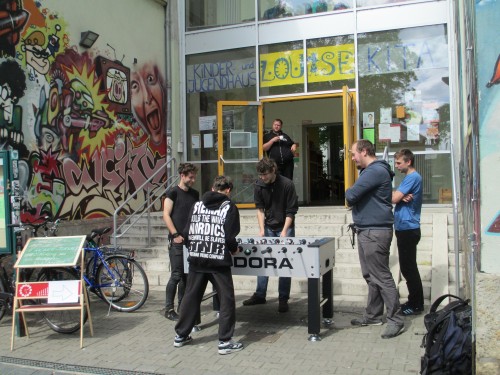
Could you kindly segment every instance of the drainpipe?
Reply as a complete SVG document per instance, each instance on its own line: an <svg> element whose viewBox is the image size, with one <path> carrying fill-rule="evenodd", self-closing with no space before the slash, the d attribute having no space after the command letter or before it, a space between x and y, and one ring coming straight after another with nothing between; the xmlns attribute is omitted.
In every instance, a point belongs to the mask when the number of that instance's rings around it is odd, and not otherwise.
<svg viewBox="0 0 500 375"><path fill-rule="evenodd" d="M166 87L167 111L166 122L166 136L167 152L168 154L168 146L172 149L170 154L172 157L173 153L172 145L168 145L168 136L170 132L170 137L172 140L172 107L171 72L171 64L170 60L171 54L171 45L170 41L171 29L170 31L171 26L170 9L171 8L167 2L164 3L165 13L165 45L166 43L165 52L165 65ZM166 172L168 177L169 173L168 169Z"/></svg>

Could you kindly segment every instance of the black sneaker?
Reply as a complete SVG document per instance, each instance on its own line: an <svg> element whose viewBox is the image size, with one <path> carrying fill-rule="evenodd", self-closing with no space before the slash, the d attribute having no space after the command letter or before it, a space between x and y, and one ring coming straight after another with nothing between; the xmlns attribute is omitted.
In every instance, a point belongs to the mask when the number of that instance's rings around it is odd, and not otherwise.
<svg viewBox="0 0 500 375"><path fill-rule="evenodd" d="M410 305L407 303L406 303L402 305L400 310L403 315L407 316L414 315L418 315L422 313L423 311L423 306L421 307L414 307Z"/></svg>
<svg viewBox="0 0 500 375"><path fill-rule="evenodd" d="M174 309L169 309L171 310L165 311L165 318L166 318L173 321L177 321L179 319L179 315L176 313Z"/></svg>
<svg viewBox="0 0 500 375"><path fill-rule="evenodd" d="M178 335L176 335L174 339L174 347L181 347L191 342L192 341L192 337L190 336L182 337Z"/></svg>
<svg viewBox="0 0 500 375"><path fill-rule="evenodd" d="M284 313L288 311L289 309L288 303L287 300L281 299L280 298L279 303L278 312L280 313Z"/></svg>
<svg viewBox="0 0 500 375"><path fill-rule="evenodd" d="M229 354L235 352L241 351L243 349L243 345L242 343L233 341L234 340L230 340L225 342L223 341L219 341L218 348L218 353L222 355Z"/></svg>
<svg viewBox="0 0 500 375"><path fill-rule="evenodd" d="M393 324L388 324L384 332L381 336L384 339L392 338L397 336L403 332L404 330L404 326L403 324L399 325Z"/></svg>
<svg viewBox="0 0 500 375"><path fill-rule="evenodd" d="M261 297L258 297L255 293L253 296L248 299L244 301L243 300L243 305L247 306L251 305L264 304L266 303L266 299Z"/></svg>
<svg viewBox="0 0 500 375"><path fill-rule="evenodd" d="M356 318L351 320L351 325L358 326L379 326L383 324L383 322L379 320L374 320L372 321L367 319L363 317L364 318Z"/></svg>

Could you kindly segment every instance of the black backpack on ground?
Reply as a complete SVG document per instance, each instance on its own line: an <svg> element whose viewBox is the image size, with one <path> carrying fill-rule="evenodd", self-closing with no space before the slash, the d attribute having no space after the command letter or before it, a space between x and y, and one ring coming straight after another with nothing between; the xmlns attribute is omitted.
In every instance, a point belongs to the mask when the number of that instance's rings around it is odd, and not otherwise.
<svg viewBox="0 0 500 375"><path fill-rule="evenodd" d="M448 294L440 297L433 303L428 314L424 315L424 323L427 330L422 342L422 347L426 349L421 360L421 370L420 374L425 375L435 374L464 375L468 375L472 374L472 339L471 335L472 325L472 309L467 300L462 299L453 295ZM456 299L439 311L436 311L441 302L450 297Z"/></svg>

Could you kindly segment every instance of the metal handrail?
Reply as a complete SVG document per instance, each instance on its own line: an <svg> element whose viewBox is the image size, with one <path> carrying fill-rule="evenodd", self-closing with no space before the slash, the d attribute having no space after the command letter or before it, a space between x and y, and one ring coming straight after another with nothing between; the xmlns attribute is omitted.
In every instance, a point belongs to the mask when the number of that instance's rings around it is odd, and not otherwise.
<svg viewBox="0 0 500 375"><path fill-rule="evenodd" d="M460 244L459 229L458 196L456 176L455 170L456 164L454 153L454 148L453 143L450 143L451 149L452 180L453 203L454 239L455 266L456 291L455 292L457 296L461 296L460 289Z"/></svg>
<svg viewBox="0 0 500 375"><path fill-rule="evenodd" d="M177 165L176 159L172 158L161 168L160 168L152 175L131 195L119 206L115 210L113 214L113 227L112 242L115 249L118 247L117 241L140 219L146 214L148 215L148 244L150 244L151 236L150 229L150 210L153 205L158 202L171 186L175 184L178 177L176 174L171 173L171 176L166 178L165 182L157 186L151 192L148 187L146 194L146 198L142 206L138 208L135 212L130 215L118 226L118 215L129 202L136 197L139 193L143 192L153 179L157 177L160 173L164 173L168 176L169 165L174 172ZM151 198L157 196L152 201Z"/></svg>

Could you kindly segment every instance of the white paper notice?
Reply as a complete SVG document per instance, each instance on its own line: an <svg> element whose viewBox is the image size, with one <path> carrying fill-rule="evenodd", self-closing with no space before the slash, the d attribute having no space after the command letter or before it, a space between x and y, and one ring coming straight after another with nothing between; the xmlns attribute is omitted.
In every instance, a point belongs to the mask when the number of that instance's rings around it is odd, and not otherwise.
<svg viewBox="0 0 500 375"><path fill-rule="evenodd" d="M63 281L53 281L49 282L48 293L48 304L69 303L77 303L80 293L79 288L80 280L65 280Z"/></svg>
<svg viewBox="0 0 500 375"><path fill-rule="evenodd" d="M390 123L392 120L392 111L390 107L386 108L380 108L380 122L383 123Z"/></svg>
<svg viewBox="0 0 500 375"><path fill-rule="evenodd" d="M379 123L379 140L389 140L393 143L396 143L400 142L400 125L398 124L381 123L380 125Z"/></svg>
<svg viewBox="0 0 500 375"><path fill-rule="evenodd" d="M204 117L199 117L199 130L202 131L212 130L216 129L216 116L202 116Z"/></svg>
<svg viewBox="0 0 500 375"><path fill-rule="evenodd" d="M407 125L407 140L410 141L419 141L420 139L419 129L420 125L416 124L409 124L411 125Z"/></svg>
<svg viewBox="0 0 500 375"><path fill-rule="evenodd" d="M191 139L192 144L192 148L195 149L199 149L200 147L200 135L198 134L196 135L192 135L192 141Z"/></svg>
<svg viewBox="0 0 500 375"><path fill-rule="evenodd" d="M204 134L203 137L204 144L204 148L213 148L213 134L211 133L209 134Z"/></svg>

